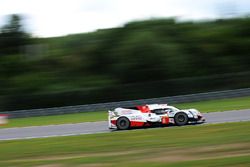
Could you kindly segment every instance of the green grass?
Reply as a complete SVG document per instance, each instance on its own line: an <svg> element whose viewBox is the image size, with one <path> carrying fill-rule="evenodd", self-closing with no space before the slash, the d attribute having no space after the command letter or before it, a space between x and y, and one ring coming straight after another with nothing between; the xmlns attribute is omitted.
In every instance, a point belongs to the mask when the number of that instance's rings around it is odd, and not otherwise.
<svg viewBox="0 0 250 167"><path fill-rule="evenodd" d="M75 123L86 122L102 121L107 119L107 112L101 111L97 111L99 112L89 112L73 114L56 115L52 116L47 116L33 117L23 118L9 119L9 123L6 125L0 127L1 128L17 127L34 126L48 125L55 124Z"/></svg>
<svg viewBox="0 0 250 167"><path fill-rule="evenodd" d="M90 112L74 114L70 114L54 116L47 116L35 117L25 118L11 119L9 120L9 124L0 127L1 128L18 127L33 126L48 125L55 124L76 123L84 122L103 121L107 120L107 111L102 111L98 112ZM246 109L250 108L250 97L243 97L241 98L224 99L218 100L212 100L199 102L187 103L178 104L174 105L182 109L187 108L195 108L201 111L202 112L209 112L222 111L231 110L242 109Z"/></svg>
<svg viewBox="0 0 250 167"><path fill-rule="evenodd" d="M151 167L166 166L240 166L250 166L250 122L241 122L239 123L231 123L195 126L191 126L168 128L156 128L137 130L124 131L109 133L64 137L58 137L38 139L19 140L7 141L0 141L0 166L19 166L24 167L44 165L65 166L91 165L96 166L119 166L123 167L132 166L147 166Z"/></svg>
<svg viewBox="0 0 250 167"><path fill-rule="evenodd" d="M250 109L250 97L241 97L239 98L233 98L216 100L212 100L197 102L188 103L176 104L177 107L182 108L196 108L202 112L211 112L222 111L235 110L246 109Z"/></svg>

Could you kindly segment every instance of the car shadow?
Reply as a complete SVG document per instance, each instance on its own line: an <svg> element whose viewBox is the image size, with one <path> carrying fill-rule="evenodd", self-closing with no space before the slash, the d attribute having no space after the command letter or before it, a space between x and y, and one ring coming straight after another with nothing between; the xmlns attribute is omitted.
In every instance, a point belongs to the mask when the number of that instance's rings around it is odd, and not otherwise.
<svg viewBox="0 0 250 167"><path fill-rule="evenodd" d="M191 126L195 126L200 125L205 123L207 122L195 122L193 123L189 123L185 125L181 126L176 125L172 124L164 125L153 125L149 126L137 127L133 127L129 129L125 130L111 129L110 130L111 132L122 131L132 130L147 129L159 128L174 127L178 127Z"/></svg>

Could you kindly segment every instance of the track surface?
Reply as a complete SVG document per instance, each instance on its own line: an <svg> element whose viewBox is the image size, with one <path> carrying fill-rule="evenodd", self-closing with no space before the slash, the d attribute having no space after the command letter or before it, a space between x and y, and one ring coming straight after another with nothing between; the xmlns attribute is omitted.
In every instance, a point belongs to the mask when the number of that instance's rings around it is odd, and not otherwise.
<svg viewBox="0 0 250 167"><path fill-rule="evenodd" d="M11 140L18 139L41 138L45 137L62 136L67 136L83 134L88 134L99 133L110 132L107 121L103 121L99 122L88 122L84 123L68 124L57 125L39 126L28 127L18 128L12 128L0 129L0 140ZM228 111L222 112L204 113L203 115L205 116L206 120L206 124L209 123L218 123L233 122L246 121L250 121L250 109L246 110L242 110Z"/></svg>

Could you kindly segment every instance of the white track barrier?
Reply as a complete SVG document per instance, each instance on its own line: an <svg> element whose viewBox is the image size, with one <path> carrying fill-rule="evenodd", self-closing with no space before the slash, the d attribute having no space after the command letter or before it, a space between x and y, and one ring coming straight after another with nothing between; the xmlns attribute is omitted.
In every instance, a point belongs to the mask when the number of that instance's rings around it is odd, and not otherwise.
<svg viewBox="0 0 250 167"><path fill-rule="evenodd" d="M4 125L8 123L8 114L0 114L0 125Z"/></svg>

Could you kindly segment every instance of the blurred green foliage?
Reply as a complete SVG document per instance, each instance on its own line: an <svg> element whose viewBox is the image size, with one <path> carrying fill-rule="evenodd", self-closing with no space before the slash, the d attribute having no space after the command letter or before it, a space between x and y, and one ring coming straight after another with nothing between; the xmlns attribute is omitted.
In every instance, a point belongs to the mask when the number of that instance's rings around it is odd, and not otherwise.
<svg viewBox="0 0 250 167"><path fill-rule="evenodd" d="M0 33L0 47L1 53L0 51L0 56L7 54L14 54L18 52L20 48L20 46L22 46L26 44L28 44L29 38L29 34L24 31L21 20L22 20L22 17L16 14L12 14L14 15L10 15L9 18L8 23L2 27L1 26Z"/></svg>
<svg viewBox="0 0 250 167"><path fill-rule="evenodd" d="M15 45L13 52L5 52L3 47L0 48L0 110L9 110L59 106L123 100L164 96L217 90L250 87L250 72L249 68L250 58L249 48L250 44L250 17L244 18L220 19L212 21L190 22L178 22L174 19L157 19L133 22L128 23L122 27L117 28L100 30L90 33L77 34L60 37L48 38L24 38L28 43Z"/></svg>

